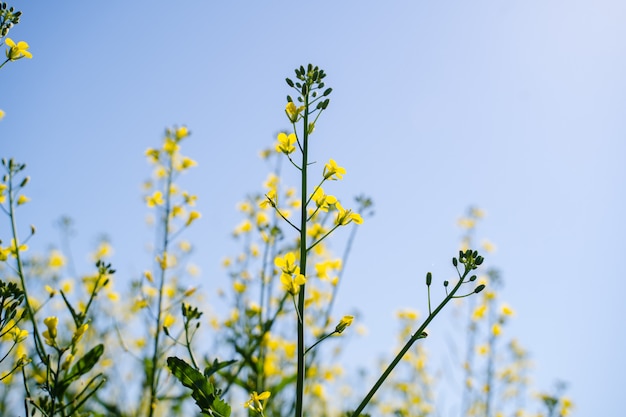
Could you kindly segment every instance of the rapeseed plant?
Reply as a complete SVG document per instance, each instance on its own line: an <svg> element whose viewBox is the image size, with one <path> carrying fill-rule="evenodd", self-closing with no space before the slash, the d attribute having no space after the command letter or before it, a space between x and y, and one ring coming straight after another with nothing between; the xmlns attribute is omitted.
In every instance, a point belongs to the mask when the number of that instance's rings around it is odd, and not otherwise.
<svg viewBox="0 0 626 417"><path fill-rule="evenodd" d="M332 182L340 182L349 171L331 157L318 169L308 161L321 115L329 108L332 89L326 86L326 73L312 64L295 69L295 79L285 81L296 93L288 96L284 110L290 130L279 133L273 146L261 154L273 166L261 193L249 195L238 207L243 217L232 233L243 249L223 262L231 285L222 295L232 309L224 319L213 315L207 320L213 326L215 349L210 355L197 353L195 340L204 316L196 288L184 285L184 276L197 273L187 259L194 246L182 238L183 232L201 218L196 195L180 188L177 178L197 164L192 158L181 154L181 146L191 133L185 125L166 129L161 145L144 152L154 171L151 179L144 184L144 198L156 236L151 266L140 273L127 292L117 292L110 260L115 250L107 236L102 238L91 255L97 270L82 277L76 273L69 247L71 220L61 219L63 250L53 247L44 255L27 255L29 241L36 233L35 227L21 240L16 213L23 205L36 203L23 193L30 179L23 174L26 166L11 159L1 161L6 173L0 183L0 206L8 221L10 234L0 246L0 412L15 414L18 402L27 416L178 416L190 413L189 396L203 415L215 416L241 415L360 416L368 409L398 416L426 416L438 414L434 372L425 347L415 342L427 337L426 328L450 301L467 298L468 335L461 416L527 415L528 353L513 339L505 343L506 325L514 310L499 299L498 290L502 281L496 269L477 276L484 259L473 247L473 233L484 212L473 207L458 223L466 231L459 253L451 260L457 278L442 283L446 295L438 304L431 301L432 273L426 273L425 320L412 306L397 313L400 321L398 352L353 410L346 403L357 394L338 387L346 373L338 359L345 345L344 337L359 320L358 310L336 314L334 307L358 227L374 213L372 199L360 195L350 208L343 198L329 193ZM7 38L8 31L18 23L22 13L2 2L0 6L0 42L6 47L4 64L32 56L28 43ZM569 415L573 403L559 390L538 396L549 417ZM339 257L332 252L330 236L347 230L349 238ZM297 188L283 183L282 160L300 175ZM490 253L495 245L484 240L483 250ZM331 353L320 350L322 344L333 347Z"/></svg>

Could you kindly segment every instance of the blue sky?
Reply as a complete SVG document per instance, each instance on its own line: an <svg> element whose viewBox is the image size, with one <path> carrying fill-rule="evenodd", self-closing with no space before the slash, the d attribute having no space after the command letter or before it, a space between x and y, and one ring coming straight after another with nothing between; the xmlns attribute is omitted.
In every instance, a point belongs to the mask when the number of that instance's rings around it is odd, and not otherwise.
<svg viewBox="0 0 626 417"><path fill-rule="evenodd" d="M143 249L151 234L143 224L145 212L138 186L150 173L142 152L158 144L164 127L184 123L194 132L184 151L200 162L185 184L199 194L203 219L189 237L198 245L197 260L206 278L221 281L219 265L232 227L240 220L233 207L249 192L257 191L267 171L257 152L272 143L276 132L287 127L282 109L288 89L283 80L297 66L311 62L325 70L333 90L331 105L317 126L313 155L320 161L332 157L349 171L343 182L333 186L337 194L369 193L376 202L376 216L361 226L338 307L360 306L369 334L362 356L371 358L388 349L393 313L400 307L425 308L423 276L429 270L441 279L450 277L449 259L455 252L461 232L454 223L470 204L478 205L489 213L478 231L499 247L487 260L502 271L506 284L502 295L518 312L507 331L531 350L535 363L535 388L549 389L555 379L568 380L577 415L616 416L626 370L626 337L620 318L626 314L621 266L625 226L626 135L626 4L616 1L563 1L319 2L314 5L291 2L172 2L17 2L11 3L24 12L21 23L9 35L15 40L28 40L35 58L6 65L1 71L0 106L7 114L0 124L0 156L27 162L32 182L27 194L33 199L21 212L25 224L35 223L40 233L31 245L42 248L59 240L53 222L66 213L74 218L78 230L75 252L84 254L104 231L116 247L115 265L130 276L143 268L148 257ZM428 343L442 344L448 322L444 318L432 328ZM4 239L8 226L0 222L0 236Z"/></svg>

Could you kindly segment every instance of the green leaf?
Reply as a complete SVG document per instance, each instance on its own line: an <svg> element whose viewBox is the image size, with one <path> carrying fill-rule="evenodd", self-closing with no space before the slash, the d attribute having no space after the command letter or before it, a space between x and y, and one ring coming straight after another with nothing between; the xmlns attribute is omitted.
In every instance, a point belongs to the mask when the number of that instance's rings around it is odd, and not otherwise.
<svg viewBox="0 0 626 417"><path fill-rule="evenodd" d="M229 417L231 412L231 407L218 397L215 391L213 384L201 373L183 360L176 357L168 357L167 362L169 368L174 376L186 387L192 389L192 397L196 402L202 413L212 416Z"/></svg>
<svg viewBox="0 0 626 417"><path fill-rule="evenodd" d="M104 351L104 344L99 344L93 348L77 361L62 381L58 385L55 391L60 396L64 393L71 383L87 373L93 368L100 358Z"/></svg>
<svg viewBox="0 0 626 417"><path fill-rule="evenodd" d="M233 364L237 362L237 360L231 360L223 362L219 362L216 358L211 365L204 370L204 376L207 378L211 377L212 375L220 370Z"/></svg>

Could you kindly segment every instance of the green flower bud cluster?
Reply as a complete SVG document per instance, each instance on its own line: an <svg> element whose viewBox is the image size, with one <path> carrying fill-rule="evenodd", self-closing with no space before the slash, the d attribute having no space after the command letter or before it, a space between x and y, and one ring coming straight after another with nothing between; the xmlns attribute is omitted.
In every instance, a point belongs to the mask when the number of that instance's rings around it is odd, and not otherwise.
<svg viewBox="0 0 626 417"><path fill-rule="evenodd" d="M9 7L5 1L0 4L0 37L5 37L13 26L18 24L22 13L21 11L15 11L14 7Z"/></svg>

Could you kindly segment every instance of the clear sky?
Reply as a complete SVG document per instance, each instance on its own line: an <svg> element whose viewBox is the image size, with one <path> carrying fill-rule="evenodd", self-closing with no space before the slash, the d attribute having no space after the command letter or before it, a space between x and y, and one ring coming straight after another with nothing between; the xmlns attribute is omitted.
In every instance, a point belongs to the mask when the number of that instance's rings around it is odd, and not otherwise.
<svg viewBox="0 0 626 417"><path fill-rule="evenodd" d="M423 276L430 269L439 280L450 277L449 258L455 253L461 233L455 223L470 204L481 206L488 213L478 232L498 245L488 262L501 269L506 283L502 295L518 313L508 329L533 353L535 388L548 390L556 379L568 380L578 416L620 416L626 367L625 288L623 273L626 201L626 2L561 0L241 2L182 1L37 2L16 0L10 3L25 13L10 37L29 42L34 58L9 64L0 71L0 107L7 115L0 123L0 155L27 163L32 182L27 191L33 201L20 212L25 224L35 223L40 233L30 245L42 248L59 240L53 224L61 215L73 216L78 231L75 253L87 253L103 231L116 247L115 268L129 276L145 268L150 233L143 224L145 209L140 197L140 184L151 173L143 155L146 148L158 145L164 127L184 123L194 132L183 151L200 163L186 178L187 188L197 192L203 217L189 237L198 247L196 258L207 280L222 281L219 263L230 247L229 233L239 219L233 208L248 192L257 191L267 171L257 152L273 143L276 131L287 127L283 110L288 89L283 80L297 66L311 62L324 69L334 90L328 112L323 115L314 137L314 154L320 161L332 157L349 172L333 189L346 196L364 192L375 198L376 215L360 228L338 308L360 307L369 333L362 357L373 357L388 350L394 312L400 307L425 308ZM446 332L445 318L431 328L434 347ZM5 221L0 223L0 237L4 240L9 232Z"/></svg>

